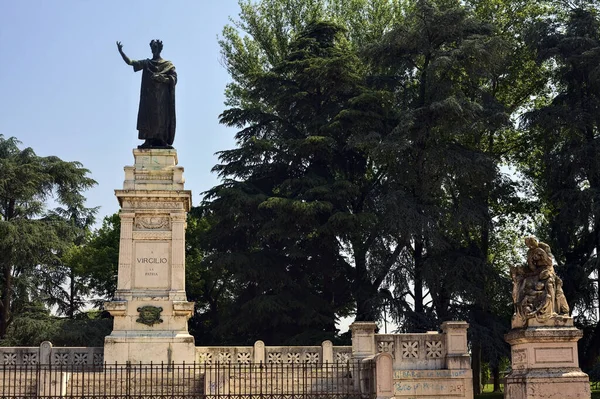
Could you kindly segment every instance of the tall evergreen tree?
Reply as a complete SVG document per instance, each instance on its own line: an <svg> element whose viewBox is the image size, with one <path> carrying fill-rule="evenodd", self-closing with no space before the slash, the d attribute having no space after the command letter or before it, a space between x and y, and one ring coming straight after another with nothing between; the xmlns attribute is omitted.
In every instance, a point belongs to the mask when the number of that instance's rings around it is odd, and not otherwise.
<svg viewBox="0 0 600 399"><path fill-rule="evenodd" d="M350 96L328 95L328 105L335 105L336 113L317 112L304 106L313 91L302 88L302 103L295 91L289 89L290 72L279 67L293 46L286 38L323 9L304 2L295 12L283 13L285 1L271 0L244 8L238 28L250 33L243 41L233 28L226 29L222 45L226 63L234 80L228 91L229 104L236 106L224 114L223 122L247 128L238 134L240 149L222 153L228 164L225 175L236 176L235 188L259 170L265 184L278 195L320 199L330 208L318 208L321 215L315 226L326 220L335 238L327 248L311 247L340 258L354 298L358 320L377 320L384 303L394 302L397 319L407 321L406 328L422 330L436 328L440 320L468 313L468 309L457 305L485 300L485 286L500 286L489 259L490 237L494 230L492 204L514 202L515 192L497 170L501 155L498 144L509 119L505 107L497 98L498 76L503 76L502 61L509 51L490 25L477 20L472 12L457 1L419 1L400 6L391 2L379 2L380 17L363 26L349 24L346 47L350 52L360 50L383 35L383 41L367 47L368 64L354 62L356 71L368 79L355 80L356 89ZM306 149L275 140L282 136L269 133L275 124L281 132L291 127L277 124L281 115L293 115L295 124L300 118L309 135L324 135L322 126L343 130L344 151L339 152L354 169L350 171L335 157L312 158L305 162ZM315 179L306 183L305 170L321 178L330 179L321 171L307 167L321 160L322 170L339 168L334 180L346 178L349 182L342 197L320 197L314 194ZM270 199L256 196L244 216L257 208L271 211L296 202ZM295 223L285 225L278 219L270 227L278 234L301 231ZM251 218L237 217L235 227L251 229L255 225ZM274 78L258 92L259 79L269 68ZM297 184L282 191L274 180ZM211 210L218 216L232 207L216 208L213 203ZM357 14L352 10L345 13L332 13L334 19ZM322 84L326 71L311 80ZM283 110L272 105L275 101L286 106ZM329 83L335 86L339 74ZM434 306L425 305L430 297ZM233 199L240 193L230 191ZM293 207L285 215L293 215ZM324 192L327 184L318 187Z"/></svg>
<svg viewBox="0 0 600 399"><path fill-rule="evenodd" d="M66 162L54 156L44 157L37 156L31 148L19 149L19 142L14 138L6 139L0 135L0 269L3 273L0 277L0 338L4 336L14 313L35 299L41 300L39 293L44 291L44 284L56 283L51 276L61 265L60 255L75 238L79 228L75 227L58 212L47 212L46 201L51 197L59 204L74 212L85 212L84 199L81 192L94 185L95 181L88 177L88 172L79 162Z"/></svg>
<svg viewBox="0 0 600 399"><path fill-rule="evenodd" d="M402 17L402 2L385 0L371 1L358 0L348 2L330 1L318 2L306 1L266 0L256 3L242 2L240 18L232 27L225 27L221 44L225 63L233 79L227 90L228 104L239 109L260 108L263 104L257 101L255 90L256 76L268 71L291 53L292 47L290 40L312 21L325 17L347 28L345 48L351 52L380 36ZM380 216L393 205L393 198L380 202L377 193L382 190L385 171L380 169L363 153L370 144L363 142L350 143L361 156L350 156L340 178L350 180L353 184L346 186L338 183L335 189L338 196L343 196L341 210L325 210L319 219L328 219L334 231L329 242L321 240L322 246L312 246L326 262L340 264L346 275L335 272L333 278L350 281L356 303L357 319L362 320L375 320L381 311L382 288L391 268L396 267L398 257L403 248L398 242L398 236L389 232L394 222L390 215ZM360 126L390 131L394 124L385 127L391 103L384 93L373 91L367 93L363 91L339 114L337 124L346 130L345 135L336 139L341 146ZM307 134L320 135L318 124L335 116L331 109L312 122L317 129ZM329 104L341 103L357 93L343 93L343 96L330 98ZM298 117L309 118L316 112L312 110ZM321 85L326 74L317 74L317 80ZM332 86L337 83L338 76L330 75ZM257 157L251 166L256 167L261 160ZM243 39L240 35L240 30L247 34ZM327 212L335 214L330 221ZM348 170L353 162L355 170ZM323 93L332 88L324 87ZM339 112L340 104L335 104ZM312 260L319 259L314 254Z"/></svg>
<svg viewBox="0 0 600 399"><path fill-rule="evenodd" d="M317 20L328 20L346 28L349 40L347 45L357 49L379 38L392 26L403 19L403 0L262 0L258 1L246 0L239 0L240 14L230 25L225 26L219 41L224 64L228 71L232 80L225 92L228 106L243 107L251 100L247 93L253 89L253 75L266 72L289 56L291 41L310 23Z"/></svg>
<svg viewBox="0 0 600 399"><path fill-rule="evenodd" d="M600 245L600 162L598 158L600 147L600 21L594 9L574 8L566 21L554 18L538 23L532 31L530 37L531 46L535 49L539 62L554 65L554 74L548 84L554 90L554 96L549 103L527 114L524 119L526 130L523 139L527 141L523 150L524 170L535 190L545 219L540 235L548 237L556 260L559 265L557 269L564 281L565 295L572 308L577 312L579 321L585 324L592 322L595 326L594 337L581 364L589 368L600 353L600 324L593 314L600 292L596 279L600 272L600 262L597 255Z"/></svg>
<svg viewBox="0 0 600 399"><path fill-rule="evenodd" d="M489 238L482 235L489 230L491 219L489 203L492 196L499 200L511 194L498 169L498 156L489 149L489 142L509 121L503 107L489 92L490 70L501 54L503 43L494 33L491 26L480 21L458 2L417 1L407 15L405 24L394 29L378 44L368 49L373 63L379 66L380 74L377 78L389 90L396 93L398 125L386 141L381 142L381 164L389 168L388 176L405 209L402 215L410 254L406 264L414 284L413 304L405 303L401 312L413 309L416 317L426 314L424 302L427 295L431 297L436 322L452 317L452 300L458 296L472 295L481 290L481 274L485 275L487 256L484 246L489 246ZM428 322L420 325L411 322L413 328L433 328Z"/></svg>
<svg viewBox="0 0 600 399"><path fill-rule="evenodd" d="M215 217L213 245L226 245L214 256L208 256L208 262L227 262L238 283L238 301L245 318L234 321L239 327L266 339L294 340L308 342L334 336L336 316L348 311L348 288L345 284L353 267L360 269L344 258L343 250L348 249L348 256L355 257L356 247L344 248L348 237L366 229L373 223L373 216L363 207L370 199L356 196L368 186L370 165L364 154L350 143L342 113L361 92L360 64L354 55L345 48L341 29L334 24L316 22L308 27L291 45L292 51L286 59L267 73L256 74L253 81L254 89L249 92L250 106L228 109L222 116L223 123L244 129L237 134L239 148L221 152L221 160L225 162L215 168L227 181L209 191L207 206ZM306 335L298 336L301 327Z"/></svg>
<svg viewBox="0 0 600 399"><path fill-rule="evenodd" d="M396 216L404 221L403 230L408 252L401 275L394 277L396 316L408 331L423 331L437 328L441 321L457 318L470 320L476 392L479 386L480 355L485 344L488 353L503 353L504 319L494 316L492 310L507 307L494 303L494 298L503 298L509 303L508 295L490 296L491 292L499 293L509 285L499 266L491 261L493 236L496 231L499 212L510 211L518 200L513 183L499 171L506 131L509 126L509 110L498 95L499 78L505 71L508 44L498 33L494 26L479 19L474 12L459 1L440 1L418 0L407 11L405 23L392 29L380 42L368 48L376 82L396 94L398 126L388 140L381 143L383 158L379 161L389 169L388 178L403 208ZM407 291L406 275L411 283Z"/></svg>

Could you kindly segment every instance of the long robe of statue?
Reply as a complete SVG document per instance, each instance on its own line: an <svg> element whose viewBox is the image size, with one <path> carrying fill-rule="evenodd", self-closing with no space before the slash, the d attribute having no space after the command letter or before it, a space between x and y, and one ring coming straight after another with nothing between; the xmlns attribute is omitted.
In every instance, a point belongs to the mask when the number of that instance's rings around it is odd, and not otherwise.
<svg viewBox="0 0 600 399"><path fill-rule="evenodd" d="M131 65L134 71L143 71L142 76L137 124L138 138L146 141L138 148L171 148L174 140L176 124L175 107L175 86L177 82L177 74L172 62L162 59L160 55L163 47L162 40L151 40L150 45L153 55L152 59L132 60L124 54L122 42L117 42L118 50L126 64Z"/></svg>
<svg viewBox="0 0 600 399"><path fill-rule="evenodd" d="M176 123L175 108L175 86L177 82L177 76L174 65L170 61L161 59L160 60L144 59L131 61L134 71L143 71L142 76L137 124L138 138L144 140L157 140L164 141L168 146L172 145L174 140ZM168 80L165 82L157 81L155 75L163 75Z"/></svg>

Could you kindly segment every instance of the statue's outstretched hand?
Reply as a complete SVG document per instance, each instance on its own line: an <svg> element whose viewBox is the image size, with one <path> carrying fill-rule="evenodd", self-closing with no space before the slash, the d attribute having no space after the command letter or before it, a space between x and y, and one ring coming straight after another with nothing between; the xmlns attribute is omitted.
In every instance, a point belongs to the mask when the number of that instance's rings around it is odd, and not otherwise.
<svg viewBox="0 0 600 399"><path fill-rule="evenodd" d="M120 41L116 41L116 42L118 49L119 52L123 59L126 64L131 65L132 65L132 61L126 56L122 49L123 49L123 46L121 42Z"/></svg>

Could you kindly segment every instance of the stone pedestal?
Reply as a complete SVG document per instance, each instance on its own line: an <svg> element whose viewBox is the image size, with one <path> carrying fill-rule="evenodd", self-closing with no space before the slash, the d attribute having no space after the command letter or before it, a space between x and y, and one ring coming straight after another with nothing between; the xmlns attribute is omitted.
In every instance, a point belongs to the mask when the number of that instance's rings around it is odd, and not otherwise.
<svg viewBox="0 0 600 399"><path fill-rule="evenodd" d="M120 204L121 227L117 289L114 301L105 303L105 307L114 317L113 333L105 338L105 362L193 362L195 351L194 339L188 332L187 322L193 313L194 303L187 301L185 290L185 233L186 215L191 205L191 192L184 189L183 168L177 165L177 152L172 149L135 149L134 153L135 165L125 167L125 178L123 190L114 190Z"/></svg>
<svg viewBox="0 0 600 399"><path fill-rule="evenodd" d="M468 351L467 338L468 323L463 321L447 321L442 323L441 327L445 338L446 356L446 369L471 370L471 359Z"/></svg>
<svg viewBox="0 0 600 399"><path fill-rule="evenodd" d="M374 322L354 322L349 326L352 336L352 358L356 360L361 360L377 353L375 341L375 333L378 325Z"/></svg>
<svg viewBox="0 0 600 399"><path fill-rule="evenodd" d="M506 341L511 345L512 371L506 378L505 391L505 398L516 399L576 399L591 398L588 376L579 369L577 342L584 334L572 325L572 319L569 321L561 320L558 327L551 321L548 326L540 326L521 329L514 329L505 336Z"/></svg>

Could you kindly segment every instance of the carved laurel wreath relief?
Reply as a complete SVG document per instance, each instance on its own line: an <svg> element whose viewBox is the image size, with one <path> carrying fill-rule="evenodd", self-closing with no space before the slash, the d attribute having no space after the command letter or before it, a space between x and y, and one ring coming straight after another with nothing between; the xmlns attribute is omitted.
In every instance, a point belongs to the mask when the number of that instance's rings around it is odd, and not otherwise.
<svg viewBox="0 0 600 399"><path fill-rule="evenodd" d="M135 222L134 224L136 229L158 230L159 229L170 229L170 218L167 216L139 216L135 218Z"/></svg>

